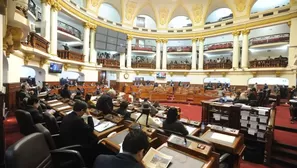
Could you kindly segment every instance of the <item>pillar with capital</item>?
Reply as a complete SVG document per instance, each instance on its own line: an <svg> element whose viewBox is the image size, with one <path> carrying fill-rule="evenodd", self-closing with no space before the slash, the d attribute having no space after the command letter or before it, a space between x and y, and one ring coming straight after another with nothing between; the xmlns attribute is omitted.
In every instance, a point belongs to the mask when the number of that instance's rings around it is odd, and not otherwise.
<svg viewBox="0 0 297 168"><path fill-rule="evenodd" d="M292 20L288 22L288 26L290 27L290 39L289 46L290 46L288 50L289 51L288 56L289 54L288 59L288 66L292 68L295 67L296 67L297 63L297 37L296 39L297 35L297 18L292 18L294 19L290 19Z"/></svg>
<svg viewBox="0 0 297 168"><path fill-rule="evenodd" d="M57 35L58 19L58 11L61 10L61 7L58 1L53 1L53 3L51 5L51 10L50 14L51 26L50 24L51 30L50 47L50 53L53 55L57 55L57 44L58 46L57 42L58 40Z"/></svg>
<svg viewBox="0 0 297 168"><path fill-rule="evenodd" d="M51 1L49 0L41 0L42 6L42 15L41 22L43 26L41 29L41 33L44 38L48 41L50 41L51 37Z"/></svg>
<svg viewBox="0 0 297 168"><path fill-rule="evenodd" d="M196 44L197 46L197 41L198 39L197 38L193 38L192 41L192 67L191 65L192 69L192 70L196 70L197 58L197 49Z"/></svg>
<svg viewBox="0 0 297 168"><path fill-rule="evenodd" d="M199 39L198 37L199 43L199 65L198 66L199 70L203 70L204 60L204 42L205 38L204 37L200 37Z"/></svg>
<svg viewBox="0 0 297 168"><path fill-rule="evenodd" d="M95 43L96 39L95 38L97 25L91 25L90 29L91 33L90 46L90 63L91 63L95 64L97 61L97 53L95 49Z"/></svg>
<svg viewBox="0 0 297 168"><path fill-rule="evenodd" d="M127 68L131 68L132 54L132 44L133 36L129 35L127 37Z"/></svg>
<svg viewBox="0 0 297 168"><path fill-rule="evenodd" d="M120 69L125 69L125 68L126 54L124 53L120 53Z"/></svg>
<svg viewBox="0 0 297 168"><path fill-rule="evenodd" d="M239 41L239 37L241 32L240 31L236 31L232 33L233 37L233 50L232 63L232 67L236 69L237 69L239 64L238 65L239 61L240 53Z"/></svg>
<svg viewBox="0 0 297 168"><path fill-rule="evenodd" d="M89 62L89 58L90 54L89 49L90 51L90 30L93 25L89 22L86 22L84 25L84 32L83 47L84 62Z"/></svg>
<svg viewBox="0 0 297 168"><path fill-rule="evenodd" d="M156 69L159 69L157 70L161 69L161 46L162 40L160 39L156 39Z"/></svg>
<svg viewBox="0 0 297 168"><path fill-rule="evenodd" d="M168 40L167 39L163 39L162 41L163 45L163 49L162 62L162 69L165 70L167 69L167 44Z"/></svg>
<svg viewBox="0 0 297 168"><path fill-rule="evenodd" d="M243 37L242 46L242 53L241 64L241 68L247 68L248 66L248 58L249 50L248 52L249 48L249 41L248 36L250 32L250 30L246 29L247 30L243 30L242 33Z"/></svg>

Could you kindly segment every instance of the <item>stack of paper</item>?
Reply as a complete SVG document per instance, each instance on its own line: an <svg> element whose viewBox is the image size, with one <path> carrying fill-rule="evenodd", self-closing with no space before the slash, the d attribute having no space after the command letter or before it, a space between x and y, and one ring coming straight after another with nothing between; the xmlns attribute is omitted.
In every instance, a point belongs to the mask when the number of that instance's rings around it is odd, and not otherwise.
<svg viewBox="0 0 297 168"><path fill-rule="evenodd" d="M250 121L257 121L257 116L250 116Z"/></svg>
<svg viewBox="0 0 297 168"><path fill-rule="evenodd" d="M54 107L55 106L64 104L62 102L58 102L56 103L50 104L50 106Z"/></svg>
<svg viewBox="0 0 297 168"><path fill-rule="evenodd" d="M105 121L99 124L99 125L95 127L95 130L99 132L102 132L112 127L116 126L116 124L109 121Z"/></svg>
<svg viewBox="0 0 297 168"><path fill-rule="evenodd" d="M248 134L253 135L255 135L257 133L257 129L255 129L249 128L248 130Z"/></svg>
<svg viewBox="0 0 297 168"><path fill-rule="evenodd" d="M219 114L215 114L214 112L213 117L216 121L220 121L221 117L221 115Z"/></svg>
<svg viewBox="0 0 297 168"><path fill-rule="evenodd" d="M268 116L259 116L260 122L261 123L265 123L266 125L268 118Z"/></svg>
<svg viewBox="0 0 297 168"><path fill-rule="evenodd" d="M59 111L66 109L71 108L71 107L67 105L68 106L64 106L56 109Z"/></svg>
<svg viewBox="0 0 297 168"><path fill-rule="evenodd" d="M153 148L150 148L150 149L147 153L143 159L143 163L145 164L145 167L150 168L167 168L173 158L173 157L162 153L158 151Z"/></svg>
<svg viewBox="0 0 297 168"><path fill-rule="evenodd" d="M259 124L259 129L261 130L265 130L266 132L267 125Z"/></svg>
<svg viewBox="0 0 297 168"><path fill-rule="evenodd" d="M233 136L228 135L219 133L213 133L211 136L212 139L214 139L227 142L229 143L233 143L235 139L235 137Z"/></svg>
<svg viewBox="0 0 297 168"><path fill-rule="evenodd" d="M258 123L258 122L253 121L249 121L250 127L250 128L255 129L257 129Z"/></svg>
<svg viewBox="0 0 297 168"><path fill-rule="evenodd" d="M246 120L240 120L241 126L242 127L247 127L248 121Z"/></svg>
<svg viewBox="0 0 297 168"><path fill-rule="evenodd" d="M196 128L191 126L185 125L186 128L190 135L191 134L196 130Z"/></svg>

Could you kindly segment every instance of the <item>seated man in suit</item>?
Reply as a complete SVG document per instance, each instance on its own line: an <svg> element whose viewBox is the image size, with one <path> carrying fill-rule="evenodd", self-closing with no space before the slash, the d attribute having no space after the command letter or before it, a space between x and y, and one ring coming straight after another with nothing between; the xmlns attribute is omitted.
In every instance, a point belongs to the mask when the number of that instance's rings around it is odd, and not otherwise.
<svg viewBox="0 0 297 168"><path fill-rule="evenodd" d="M150 113L153 117L154 116L158 113L158 111L155 106L152 105L151 102L149 102L147 98L145 98L142 104L142 109L144 104L148 104L150 109Z"/></svg>
<svg viewBox="0 0 297 168"><path fill-rule="evenodd" d="M145 167L142 162L142 160L145 154L146 150L148 150L149 146L148 138L146 134L140 129L131 129L129 133L126 136L124 140L122 145L122 149L120 153L116 155L99 155L96 159L94 164L94 168L119 168L117 167L124 168L145 168Z"/></svg>
<svg viewBox="0 0 297 168"><path fill-rule="evenodd" d="M101 96L98 100L96 104L96 109L100 110L101 111L105 114L112 113L113 109L113 103L112 99L116 96L116 91L112 89L110 90L105 94Z"/></svg>
<svg viewBox="0 0 297 168"><path fill-rule="evenodd" d="M79 100L84 101L83 96L82 98L81 92L78 91L74 97L73 100Z"/></svg>
<svg viewBox="0 0 297 168"><path fill-rule="evenodd" d="M37 97L33 96L32 96L28 99L27 104L27 105L25 109L27 111L31 114L33 121L35 124L44 122L43 119L43 114L42 110L40 106L40 101Z"/></svg>
<svg viewBox="0 0 297 168"><path fill-rule="evenodd" d="M100 153L105 153L109 151L102 145L98 144L97 145L98 139L93 132L94 130L94 125L92 117L90 113L87 109L88 105L84 102L79 100L74 104L73 108L73 112L64 117L61 124L60 129L60 135L62 144L66 146L73 145L81 145L83 149L82 155L89 166L90 167L94 160ZM87 125L84 121L82 117L85 113L88 117L87 118Z"/></svg>
<svg viewBox="0 0 297 168"><path fill-rule="evenodd" d="M176 108L170 108L167 113L167 117L165 121L163 123L163 127L165 130L166 132L166 130L175 132L179 133L183 135L188 135L189 133L186 128L178 119L178 112Z"/></svg>

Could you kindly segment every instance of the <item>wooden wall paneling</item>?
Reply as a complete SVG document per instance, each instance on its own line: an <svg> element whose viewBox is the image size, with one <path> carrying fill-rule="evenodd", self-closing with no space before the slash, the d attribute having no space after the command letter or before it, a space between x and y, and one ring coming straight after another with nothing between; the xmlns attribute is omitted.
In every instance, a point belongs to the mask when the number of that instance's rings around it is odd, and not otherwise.
<svg viewBox="0 0 297 168"><path fill-rule="evenodd" d="M4 94L0 92L0 109L1 113L0 118L1 122L0 125L0 167L4 167L4 162L5 146L5 140L4 125L4 117L2 113L2 111L4 103L5 96Z"/></svg>
<svg viewBox="0 0 297 168"><path fill-rule="evenodd" d="M20 83L5 83L4 86L6 87L6 91L5 102L6 103L9 110L9 111L13 113L16 110L17 106L16 101L17 103L16 98L16 94L18 90L19 92L21 85Z"/></svg>

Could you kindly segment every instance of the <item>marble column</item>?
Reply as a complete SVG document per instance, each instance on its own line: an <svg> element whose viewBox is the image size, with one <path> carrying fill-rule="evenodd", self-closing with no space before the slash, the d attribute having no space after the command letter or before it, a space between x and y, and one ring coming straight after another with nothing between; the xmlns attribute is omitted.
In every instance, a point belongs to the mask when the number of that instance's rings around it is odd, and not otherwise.
<svg viewBox="0 0 297 168"><path fill-rule="evenodd" d="M297 62L297 37L296 39L297 35L297 18L293 18L289 23L288 21L288 24L290 28L290 39L289 46L290 46L288 50L289 51L288 56L289 54L288 59L288 67L294 68L295 66L296 68Z"/></svg>
<svg viewBox="0 0 297 168"><path fill-rule="evenodd" d="M47 0L41 0L42 4L42 12L41 25L42 25L41 29L41 33L44 38L48 41L50 41L51 35L50 37L51 31L51 6L48 2Z"/></svg>
<svg viewBox="0 0 297 168"><path fill-rule="evenodd" d="M243 38L242 45L241 64L241 68L247 68L248 66L248 62L249 46L249 41L248 36L250 32L250 30L243 30L242 32Z"/></svg>
<svg viewBox="0 0 297 168"><path fill-rule="evenodd" d="M131 68L132 56L132 42L133 36L129 35L127 37L127 68L131 69L129 68Z"/></svg>
<svg viewBox="0 0 297 168"><path fill-rule="evenodd" d="M162 70L166 70L167 68L167 44L168 40L166 39L164 39L162 40L163 44L163 48L162 63Z"/></svg>
<svg viewBox="0 0 297 168"><path fill-rule="evenodd" d="M95 49L95 42L96 38L95 40L96 30L97 26L95 25L91 27L91 37L90 41L91 39L90 44L90 63L95 64L97 61L97 53Z"/></svg>
<svg viewBox="0 0 297 168"><path fill-rule="evenodd" d="M83 48L84 62L89 62L90 51L89 53L90 47L89 49L90 45L90 32L91 24L87 22L86 24L85 22L84 29L84 35L83 44Z"/></svg>
<svg viewBox="0 0 297 168"><path fill-rule="evenodd" d="M196 48L197 42L197 38L193 38L192 41L192 67L191 65L192 69L191 67L192 70L196 70L197 66L196 68L197 60L197 46Z"/></svg>
<svg viewBox="0 0 297 168"><path fill-rule="evenodd" d="M198 66L199 70L203 70L204 60L204 42L205 38L203 37L202 37L198 39L199 41L199 62Z"/></svg>
<svg viewBox="0 0 297 168"><path fill-rule="evenodd" d="M156 41L156 69L160 70L161 68L161 44L162 40L158 39Z"/></svg>
<svg viewBox="0 0 297 168"><path fill-rule="evenodd" d="M57 51L58 39L57 35L58 19L58 11L62 9L61 8L58 3L59 2L54 2L54 4L52 4L50 15L51 25L50 24L51 30L50 47L50 53L53 55L57 55Z"/></svg>
<svg viewBox="0 0 297 168"><path fill-rule="evenodd" d="M232 33L233 37L233 51L232 62L232 66L233 68L238 69L240 53L239 40L239 36L241 32L239 31L234 32Z"/></svg>
<svg viewBox="0 0 297 168"><path fill-rule="evenodd" d="M120 69L125 69L126 53L125 55L125 53L121 53L120 56Z"/></svg>

